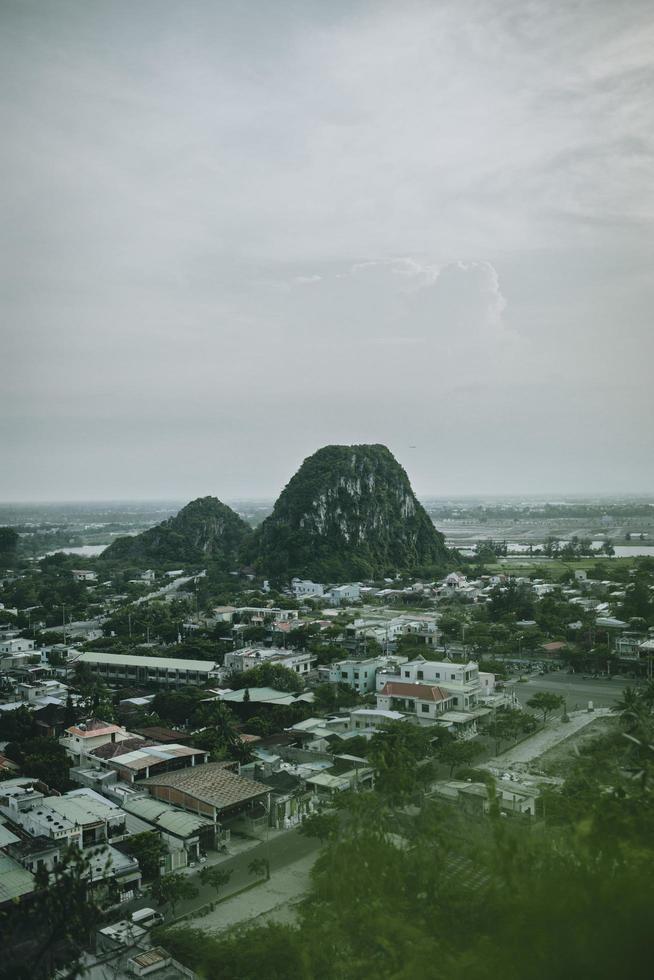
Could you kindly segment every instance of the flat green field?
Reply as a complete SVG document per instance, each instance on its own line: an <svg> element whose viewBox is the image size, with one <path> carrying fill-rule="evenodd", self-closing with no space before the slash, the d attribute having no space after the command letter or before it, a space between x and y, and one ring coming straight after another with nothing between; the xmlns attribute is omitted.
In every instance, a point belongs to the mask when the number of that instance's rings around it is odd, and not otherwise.
<svg viewBox="0 0 654 980"><path fill-rule="evenodd" d="M636 558L626 557L617 557L609 558L603 557L583 558L570 561L565 561L558 559L548 559L541 556L534 557L506 558L500 558L494 563L484 564L489 573L503 573L510 572L516 575L529 575L538 570L544 578L556 580L560 579L565 571L588 570L599 564L605 565L610 576L612 570L630 568L635 565Z"/></svg>

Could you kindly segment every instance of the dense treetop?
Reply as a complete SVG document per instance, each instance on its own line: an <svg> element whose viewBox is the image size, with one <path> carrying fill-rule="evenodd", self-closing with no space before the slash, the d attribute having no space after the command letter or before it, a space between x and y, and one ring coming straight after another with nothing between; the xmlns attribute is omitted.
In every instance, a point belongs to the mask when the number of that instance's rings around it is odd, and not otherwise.
<svg viewBox="0 0 654 980"><path fill-rule="evenodd" d="M237 561L244 544L251 531L248 525L230 508L214 497L209 496L193 500L175 516L154 527L135 536L118 538L101 556L106 561L142 560L146 561L191 562L211 560L233 562Z"/></svg>
<svg viewBox="0 0 654 980"><path fill-rule="evenodd" d="M381 445L333 445L322 448L306 459L280 495L271 514L255 533L255 555L263 572L277 578L303 575L325 581L368 578L401 569L443 564L447 556L444 540L415 496L406 473L387 448Z"/></svg>

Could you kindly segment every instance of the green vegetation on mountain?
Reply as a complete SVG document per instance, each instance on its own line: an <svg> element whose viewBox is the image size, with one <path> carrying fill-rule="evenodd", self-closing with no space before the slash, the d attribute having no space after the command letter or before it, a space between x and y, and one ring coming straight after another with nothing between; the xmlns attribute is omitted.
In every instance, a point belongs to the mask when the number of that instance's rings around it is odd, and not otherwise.
<svg viewBox="0 0 654 980"><path fill-rule="evenodd" d="M406 473L387 448L381 445L333 446L322 448L305 460L279 497L272 513L254 533L258 565L264 573L279 579L297 575L328 581L369 578L402 569L442 566L448 558L444 540L415 496Z"/></svg>
<svg viewBox="0 0 654 980"><path fill-rule="evenodd" d="M251 531L248 525L230 508L214 497L208 496L192 501L175 516L133 537L121 537L112 543L101 556L102 561L165 562L187 563L212 561L237 562L241 551Z"/></svg>
<svg viewBox="0 0 654 980"><path fill-rule="evenodd" d="M0 527L0 562L11 564L15 559L19 541L19 535L12 527Z"/></svg>

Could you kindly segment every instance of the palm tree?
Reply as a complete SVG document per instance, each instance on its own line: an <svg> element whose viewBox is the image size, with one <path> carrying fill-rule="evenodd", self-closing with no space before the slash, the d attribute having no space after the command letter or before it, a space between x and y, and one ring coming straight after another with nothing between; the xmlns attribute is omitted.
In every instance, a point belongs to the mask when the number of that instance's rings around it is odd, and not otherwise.
<svg viewBox="0 0 654 980"><path fill-rule="evenodd" d="M633 731L639 727L648 713L645 701L642 695L634 687L626 686L623 691L621 698L612 707L612 711L620 714L620 719L623 726L627 731Z"/></svg>
<svg viewBox="0 0 654 980"><path fill-rule="evenodd" d="M654 680L649 680L645 686L640 692L640 696L643 702L647 707L651 715L654 708Z"/></svg>

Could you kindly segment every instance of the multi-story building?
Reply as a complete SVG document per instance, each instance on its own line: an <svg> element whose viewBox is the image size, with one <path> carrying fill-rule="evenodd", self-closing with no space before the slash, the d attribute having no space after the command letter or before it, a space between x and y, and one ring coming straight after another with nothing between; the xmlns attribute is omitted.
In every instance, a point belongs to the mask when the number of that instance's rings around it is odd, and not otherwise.
<svg viewBox="0 0 654 980"><path fill-rule="evenodd" d="M317 659L315 655L305 651L282 651L248 647L225 654L224 665L225 671L241 672L261 665L265 663L283 666L303 676L308 675L315 664Z"/></svg>
<svg viewBox="0 0 654 980"><path fill-rule="evenodd" d="M302 580L298 578L293 578L291 584L292 590L296 598L311 597L319 597L323 596L324 588L322 584L313 582L309 580Z"/></svg>
<svg viewBox="0 0 654 980"><path fill-rule="evenodd" d="M34 651L34 641L23 637L11 637L0 640L0 655L23 653Z"/></svg>
<svg viewBox="0 0 654 980"><path fill-rule="evenodd" d="M395 674L396 679L386 680L377 693L377 709L388 711L398 711L415 716L419 723L432 723L455 706L455 699L453 695L440 686L427 683L415 683L407 681L398 680Z"/></svg>
<svg viewBox="0 0 654 980"><path fill-rule="evenodd" d="M345 604L349 602L356 602L360 601L361 595L361 586L357 583L351 583L333 587L326 593L326 597L331 605L337 607Z"/></svg>
<svg viewBox="0 0 654 980"><path fill-rule="evenodd" d="M113 743L125 741L133 737L124 727L98 719L94 718L67 728L60 741L68 754L77 763L83 760L94 750L107 743Z"/></svg>
<svg viewBox="0 0 654 980"><path fill-rule="evenodd" d="M359 693L374 692L376 688L376 678L378 671L387 671L394 672L409 658L381 656L361 660L353 659L339 661L330 665L325 671L328 681L334 684L338 683L347 685Z"/></svg>
<svg viewBox="0 0 654 980"><path fill-rule="evenodd" d="M109 683L119 684L126 681L134 685L149 683L173 687L194 685L203 686L214 677L219 677L220 668L212 661L188 660L177 658L154 657L95 652L82 652L75 660L74 664L85 664L93 674Z"/></svg>
<svg viewBox="0 0 654 980"><path fill-rule="evenodd" d="M377 676L377 689L380 693L386 683L400 681L406 684L414 684L437 685L445 690L452 698L452 707L462 711L467 711L475 707L485 695L489 685L481 683L478 666L475 662L461 663L453 663L446 661L427 661L422 656L411 661L404 663L395 671L380 671Z"/></svg>

